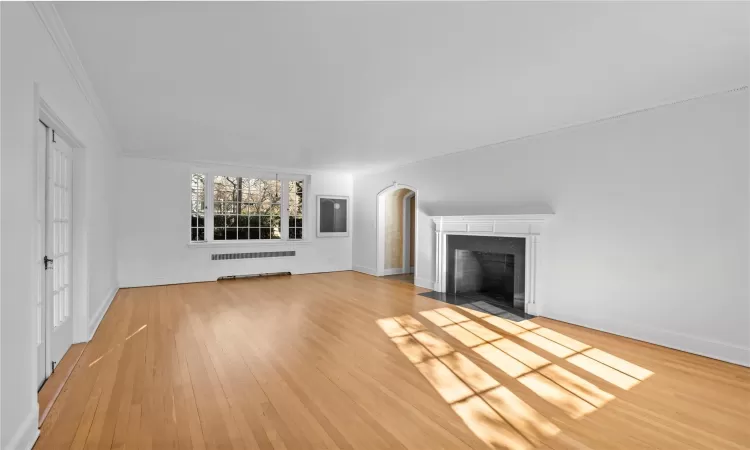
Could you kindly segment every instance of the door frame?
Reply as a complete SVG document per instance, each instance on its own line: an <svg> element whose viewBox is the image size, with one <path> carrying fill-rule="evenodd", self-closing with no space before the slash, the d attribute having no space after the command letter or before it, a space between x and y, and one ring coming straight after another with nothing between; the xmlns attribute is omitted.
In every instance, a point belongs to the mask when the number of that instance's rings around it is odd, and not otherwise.
<svg viewBox="0 0 750 450"><path fill-rule="evenodd" d="M387 194L400 189L409 189L414 193L415 201L415 232L413 237L415 246L415 265L414 264L415 282L418 271L418 259L416 256L419 255L418 249L419 243L418 237L419 233L419 190L411 186L394 182L393 184L379 191L376 198L376 276L386 276L385 265L385 199Z"/></svg>
<svg viewBox="0 0 750 450"><path fill-rule="evenodd" d="M415 197L416 193L412 191L403 198L403 212L402 216L403 220L402 225L402 269L404 274L413 273L411 262L411 241L414 237L411 234L411 219L415 220L415 234L416 232L416 217L413 218L411 212L411 199ZM414 214L416 216L416 202Z"/></svg>
<svg viewBox="0 0 750 450"><path fill-rule="evenodd" d="M33 181L34 198L39 201L39 175L45 178L43 185L46 191L47 159L39 157L37 125L40 121L50 128L55 129L55 134L66 141L73 149L73 170L74 174L71 197L71 227L71 310L70 318L73 322L73 336L72 343L87 341L88 296L87 255L84 236L86 236L84 190L87 173L85 169L86 155L85 146L74 133L56 113L40 94L39 84L34 82L34 108L32 146L34 153L31 176ZM36 295L30 297L31 319L31 332L32 376L34 404L37 403L37 381L40 369L48 378L51 359L51 346L45 341L45 363L46 367L37 367L37 336ZM45 319L43 323L46 341L52 336L51 321L47 320L49 306L45 297ZM39 255L32 254L32 274L45 269L36 265ZM38 278L31 276L32 293L37 291ZM46 207L42 205L46 227L47 214ZM34 233L31 240L35 240L39 237ZM29 251L34 252L33 241ZM47 196L41 196L42 202ZM45 226L40 232L45 233Z"/></svg>

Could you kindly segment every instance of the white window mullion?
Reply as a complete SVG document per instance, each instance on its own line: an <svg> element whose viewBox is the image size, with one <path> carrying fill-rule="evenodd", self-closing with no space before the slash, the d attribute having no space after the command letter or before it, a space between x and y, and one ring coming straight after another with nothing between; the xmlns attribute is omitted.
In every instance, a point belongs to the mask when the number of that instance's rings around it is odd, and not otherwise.
<svg viewBox="0 0 750 450"><path fill-rule="evenodd" d="M310 217L310 209L308 206L312 200L311 199L311 195L309 195L311 181L311 177L306 177L303 181L303 190L302 194L303 198L302 202L303 224L303 238L314 236L312 231L315 227L315 221L318 219L314 218L314 219Z"/></svg>
<svg viewBox="0 0 750 450"><path fill-rule="evenodd" d="M281 240L288 240L289 234L289 180L282 177L281 182L281 215L280 213L281 221Z"/></svg>
<svg viewBox="0 0 750 450"><path fill-rule="evenodd" d="M204 183L205 189L205 242L212 242L214 238L214 234L213 229L214 225L214 221L213 217L214 213L214 207L213 203L214 197L214 186L213 174L206 171L205 176L206 178Z"/></svg>
<svg viewBox="0 0 750 450"><path fill-rule="evenodd" d="M309 190L310 190L309 185L310 177L306 177L302 179L302 237L303 240L307 240L312 235L310 231L315 224L310 221L308 203L310 199Z"/></svg>

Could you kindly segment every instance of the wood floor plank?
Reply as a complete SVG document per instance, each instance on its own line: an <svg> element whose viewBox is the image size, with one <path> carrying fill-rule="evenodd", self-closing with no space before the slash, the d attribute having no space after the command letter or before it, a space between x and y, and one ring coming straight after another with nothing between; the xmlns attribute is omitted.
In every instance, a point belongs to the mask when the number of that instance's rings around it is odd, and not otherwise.
<svg viewBox="0 0 750 450"><path fill-rule="evenodd" d="M126 448L130 432L138 435L138 430L134 428L134 423L140 422L140 409L136 418L132 415L133 402L136 397L140 398L143 376L142 372L147 340L144 330L147 326L148 310L149 303L145 302L138 302L133 305L133 312L128 335L125 340L130 349L129 361L123 395L119 403L119 409L115 420L111 448L120 450Z"/></svg>
<svg viewBox="0 0 750 450"><path fill-rule="evenodd" d="M387 449L533 448L561 450L626 449L750 449L750 369L543 318L507 325L419 295L422 290L407 283L348 272L309 275L128 289L120 290L91 342L86 346L43 424L35 449L85 448L110 449ZM396 327L382 329L378 321L393 319Z"/></svg>
<svg viewBox="0 0 750 450"><path fill-rule="evenodd" d="M60 393L78 361L85 347L86 343L78 343L72 345L66 352L60 362L55 368L55 370L46 381L38 394L39 412L40 417L39 422L40 427L46 417L54 402Z"/></svg>

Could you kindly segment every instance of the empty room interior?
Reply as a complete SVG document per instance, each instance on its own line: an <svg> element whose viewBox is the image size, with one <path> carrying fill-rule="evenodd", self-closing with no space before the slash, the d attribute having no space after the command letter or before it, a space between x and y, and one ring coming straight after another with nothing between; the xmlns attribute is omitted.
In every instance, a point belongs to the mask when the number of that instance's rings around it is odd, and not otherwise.
<svg viewBox="0 0 750 450"><path fill-rule="evenodd" d="M750 2L2 2L0 6L0 449L361 449L750 450Z"/></svg>

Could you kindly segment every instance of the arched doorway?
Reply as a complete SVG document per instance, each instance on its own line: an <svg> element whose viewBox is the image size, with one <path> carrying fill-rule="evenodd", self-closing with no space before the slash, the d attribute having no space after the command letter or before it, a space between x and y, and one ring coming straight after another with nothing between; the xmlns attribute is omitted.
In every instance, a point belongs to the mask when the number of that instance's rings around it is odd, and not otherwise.
<svg viewBox="0 0 750 450"><path fill-rule="evenodd" d="M418 191L411 186L395 183L377 193L377 276L401 275L403 280L413 282L417 267L418 225Z"/></svg>

